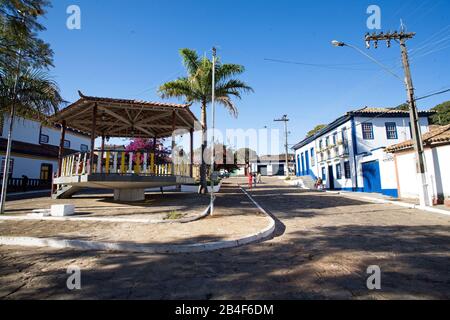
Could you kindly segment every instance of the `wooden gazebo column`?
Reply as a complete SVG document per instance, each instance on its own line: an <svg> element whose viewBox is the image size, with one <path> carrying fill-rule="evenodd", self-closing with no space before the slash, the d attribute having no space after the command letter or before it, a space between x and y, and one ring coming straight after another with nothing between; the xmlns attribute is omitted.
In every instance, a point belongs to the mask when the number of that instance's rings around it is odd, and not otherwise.
<svg viewBox="0 0 450 320"><path fill-rule="evenodd" d="M58 157L58 167L57 176L60 177L62 173L62 159L64 155L64 145L66 130L66 122L64 119L61 123L61 132L59 148Z"/></svg>
<svg viewBox="0 0 450 320"><path fill-rule="evenodd" d="M190 177L193 178L193 173L194 155L194 139L193 141L194 135L194 129L191 128L190 131Z"/></svg>
<svg viewBox="0 0 450 320"><path fill-rule="evenodd" d="M101 140L102 138L101 143L101 147L100 156L101 158L99 171L101 172L99 173L103 173L103 163L102 159L103 160L105 144L105 135L103 131L102 135Z"/></svg>
<svg viewBox="0 0 450 320"><path fill-rule="evenodd" d="M96 127L97 109L97 105L96 103L93 107L92 114L92 119L91 138L91 146L90 163L89 174L93 174L94 158L95 141L96 133Z"/></svg>
<svg viewBox="0 0 450 320"><path fill-rule="evenodd" d="M175 138L174 134L176 127L176 113L174 109L172 112L172 142L171 147L172 155L172 159L171 174L174 175L175 173L175 155L174 151L175 147Z"/></svg>

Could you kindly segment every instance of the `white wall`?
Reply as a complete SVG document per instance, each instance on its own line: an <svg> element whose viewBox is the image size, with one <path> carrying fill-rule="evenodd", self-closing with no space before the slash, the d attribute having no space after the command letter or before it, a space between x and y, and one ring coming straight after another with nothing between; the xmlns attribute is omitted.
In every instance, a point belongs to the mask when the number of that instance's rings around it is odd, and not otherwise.
<svg viewBox="0 0 450 320"><path fill-rule="evenodd" d="M409 117L403 117L399 118L395 117L382 117L378 118L368 117L355 117L355 121L357 144L357 153L360 154L365 152L369 152L374 149L382 147L386 147L392 145L411 139L411 136L409 126ZM374 140L367 140L363 139L362 126L362 122L373 123L373 128ZM387 139L386 129L385 124L388 122L392 122L396 123L397 131L397 139ZM421 129L422 133L428 132L428 121L427 117L421 117L420 119Z"/></svg>
<svg viewBox="0 0 450 320"><path fill-rule="evenodd" d="M333 174L335 178L335 188L351 188L354 186L356 173L353 157L354 153L353 148L352 134L351 119L337 127L333 130L317 138L309 144L304 146L296 151L296 164L299 155L301 160L301 153L304 153L307 149L310 153L310 148L314 147L315 155L315 165L311 167L316 177L322 177L322 168L325 168L326 174L326 178L324 182L327 187L331 186L328 180L328 167L333 166ZM346 133L346 137L348 144L349 154L344 158L336 158L329 160L319 162L319 141L322 140L322 146L325 147L325 141L328 136L330 143L332 143L332 136L336 133L339 141L342 137L342 133L345 129ZM349 160L351 175L352 178L348 179L345 178L345 174L344 163ZM341 163L342 178L337 180L336 164ZM302 169L297 168L298 171Z"/></svg>
<svg viewBox="0 0 450 320"><path fill-rule="evenodd" d="M32 120L16 117L13 126L13 140L32 144L36 145L40 145L39 140L40 132L49 136L48 145L59 146L60 140L60 130L52 127L41 127L40 122ZM41 164L47 163L53 165L53 171L56 172L58 164L56 159L49 159L27 156L17 156L13 155L14 163L12 175L13 178L20 178L24 175L31 179L40 179ZM90 138L85 136L66 131L66 140L69 140L71 144L69 149L80 150L82 144L84 144L90 148ZM3 129L1 133L3 138L7 138L9 123L9 114L4 114ZM0 156L3 160L4 155Z"/></svg>
<svg viewBox="0 0 450 320"><path fill-rule="evenodd" d="M13 140L39 145L39 139L41 130L41 126L40 122L32 120L16 117L13 126ZM66 140L69 140L71 144L70 149L80 150L81 144L86 144L90 149L90 137L85 136L66 131ZM42 126L42 134L49 135L49 145L59 146L60 140L60 130L56 128L46 127ZM4 120L2 134L2 138L7 138L8 131L9 115L4 114Z"/></svg>
<svg viewBox="0 0 450 320"><path fill-rule="evenodd" d="M425 148L425 155L427 170L427 178L430 185L430 191L434 197L441 195L445 197L450 197L450 145L447 145L434 148ZM412 151L396 153L398 175L400 188L400 196L403 198L412 198L416 199L419 197L418 188L419 187L416 172L416 160L415 153Z"/></svg>
<svg viewBox="0 0 450 320"><path fill-rule="evenodd" d="M380 148L372 152L371 155L365 156L358 156L358 186L363 189L364 185L364 182L362 170L362 164L368 162L374 161L378 161L380 170L381 188L385 190L397 189L397 183L395 167L395 161L393 156L384 152L384 148Z"/></svg>
<svg viewBox="0 0 450 320"><path fill-rule="evenodd" d="M31 179L40 179L41 165L44 164L53 164L53 172L56 172L58 164L56 160L48 159L40 159L23 157L15 156L13 154L12 158L14 161L12 176L14 178L20 178L24 175ZM0 158L0 164L2 163L4 158L4 153Z"/></svg>
<svg viewBox="0 0 450 320"><path fill-rule="evenodd" d="M295 156L296 174L298 175L301 171L302 162L301 159L301 155L303 152L304 163L305 168L306 166L306 160L305 155L307 150L308 154L309 162L309 168L314 174L314 175L318 176L317 150L316 144L316 140L313 140L313 141L309 143L301 148L295 151ZM314 155L312 158L311 155L311 149L314 149Z"/></svg>

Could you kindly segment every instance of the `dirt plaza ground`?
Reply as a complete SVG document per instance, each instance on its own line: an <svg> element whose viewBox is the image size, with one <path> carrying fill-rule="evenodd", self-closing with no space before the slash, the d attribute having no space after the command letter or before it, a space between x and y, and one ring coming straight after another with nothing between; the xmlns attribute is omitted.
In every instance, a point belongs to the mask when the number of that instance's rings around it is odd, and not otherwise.
<svg viewBox="0 0 450 320"><path fill-rule="evenodd" d="M42 299L220 299L450 299L450 217L386 204L378 204L328 193L307 191L288 185L276 178L265 178L262 185L250 192L253 198L276 219L275 236L269 240L236 248L202 253L150 255L77 250L2 246L0 250L0 297L4 299L38 298ZM223 214L237 215L250 209L251 201L236 196L236 185L246 180L231 178L218 197L217 207ZM80 267L82 290L69 291L66 286L67 267L73 265ZM367 269L372 264L381 268L381 290L368 290L366 285Z"/></svg>

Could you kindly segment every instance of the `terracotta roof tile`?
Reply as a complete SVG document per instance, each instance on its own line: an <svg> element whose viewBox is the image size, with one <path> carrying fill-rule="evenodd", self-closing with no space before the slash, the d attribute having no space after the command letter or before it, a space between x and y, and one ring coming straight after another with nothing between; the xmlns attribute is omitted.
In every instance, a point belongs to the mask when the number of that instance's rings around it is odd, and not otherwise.
<svg viewBox="0 0 450 320"><path fill-rule="evenodd" d="M449 125L443 126L437 128L433 128L428 132L422 135L422 140L423 138L424 145L432 145L445 143L450 144L450 123ZM408 140L401 143L394 145L390 146L386 148L386 152L396 152L413 148L413 140Z"/></svg>
<svg viewBox="0 0 450 320"><path fill-rule="evenodd" d="M364 108L348 112L351 114L381 114L379 113L386 114L405 114L409 115L409 111L405 110L400 110L391 108L381 107L370 107L366 106ZM433 111L419 111L419 114L432 114L435 112Z"/></svg>
<svg viewBox="0 0 450 320"><path fill-rule="evenodd" d="M140 100L128 99L119 99L102 97L88 96L82 94L84 93L79 92L80 97L86 100L98 102L114 103L135 104L141 106L148 106L167 107L182 108L186 108L190 106L190 104L178 104L170 103L156 102Z"/></svg>

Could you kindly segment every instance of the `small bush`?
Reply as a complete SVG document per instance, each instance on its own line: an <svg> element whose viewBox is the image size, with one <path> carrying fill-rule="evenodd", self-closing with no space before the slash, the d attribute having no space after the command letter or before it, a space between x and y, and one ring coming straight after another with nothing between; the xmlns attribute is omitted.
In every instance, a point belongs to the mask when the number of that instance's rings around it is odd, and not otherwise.
<svg viewBox="0 0 450 320"><path fill-rule="evenodd" d="M169 213L167 213L166 218L165 216L164 220L176 220L181 218L185 215L176 211L172 211Z"/></svg>
<svg viewBox="0 0 450 320"><path fill-rule="evenodd" d="M284 179L287 181L291 180L291 177L289 176Z"/></svg>

